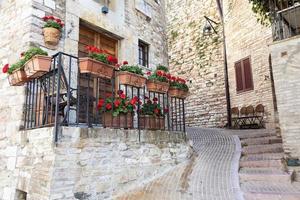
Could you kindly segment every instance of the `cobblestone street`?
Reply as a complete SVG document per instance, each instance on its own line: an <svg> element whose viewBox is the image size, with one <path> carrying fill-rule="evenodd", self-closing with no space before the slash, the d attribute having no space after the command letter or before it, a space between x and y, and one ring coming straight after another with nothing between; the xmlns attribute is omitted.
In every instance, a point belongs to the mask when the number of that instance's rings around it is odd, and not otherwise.
<svg viewBox="0 0 300 200"><path fill-rule="evenodd" d="M145 186L139 190L137 190L125 197L121 197L118 199L127 200L135 200L139 199L148 200L180 200L184 199L203 200L239 200L243 198L239 187L238 170L238 166L241 149L239 139L235 136L228 135L223 133L217 129L188 129L188 136L192 141L195 152L196 152L189 163L179 166L167 174Z"/></svg>

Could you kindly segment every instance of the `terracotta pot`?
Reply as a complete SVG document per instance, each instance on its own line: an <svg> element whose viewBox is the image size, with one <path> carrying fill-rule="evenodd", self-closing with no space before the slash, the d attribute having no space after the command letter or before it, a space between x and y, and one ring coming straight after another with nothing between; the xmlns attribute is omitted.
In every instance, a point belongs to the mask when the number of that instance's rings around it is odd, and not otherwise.
<svg viewBox="0 0 300 200"><path fill-rule="evenodd" d="M178 98L182 98L183 99L187 97L188 93L188 91L185 91L174 88L169 88L168 95L169 93L169 96Z"/></svg>
<svg viewBox="0 0 300 200"><path fill-rule="evenodd" d="M146 83L146 78L141 75L136 74L124 71L119 71L117 74L118 79L119 83L119 84L128 85L136 87L144 87Z"/></svg>
<svg viewBox="0 0 300 200"><path fill-rule="evenodd" d="M60 32L61 34L60 30L56 29L57 28L48 27L47 28L43 28L44 38L45 43L51 45L57 45L59 41L60 37Z"/></svg>
<svg viewBox="0 0 300 200"><path fill-rule="evenodd" d="M147 83L147 90L151 92L163 93L167 93L169 88L169 83L157 81L155 80L148 80Z"/></svg>
<svg viewBox="0 0 300 200"><path fill-rule="evenodd" d="M84 57L86 58L80 58L79 61L80 73L90 73L96 76L110 79L112 78L114 70L114 67L110 65L106 64L90 58L88 57Z"/></svg>
<svg viewBox="0 0 300 200"><path fill-rule="evenodd" d="M8 76L8 79L11 86L21 86L23 85L31 79L28 79L25 72L23 68L21 69L15 70L12 74Z"/></svg>
<svg viewBox="0 0 300 200"><path fill-rule="evenodd" d="M37 78L42 76L48 72L50 72L49 71L51 64L51 57L39 55L35 56L24 64L24 70L28 78Z"/></svg>
<svg viewBox="0 0 300 200"><path fill-rule="evenodd" d="M165 118L163 117L159 117L147 115L140 115L139 121L140 127L141 129L158 130L165 130Z"/></svg>
<svg viewBox="0 0 300 200"><path fill-rule="evenodd" d="M104 114L103 112L102 119L103 125L104 127L121 128L125 128L132 129L133 127L133 113L121 114L115 117L112 114L112 112L105 112Z"/></svg>

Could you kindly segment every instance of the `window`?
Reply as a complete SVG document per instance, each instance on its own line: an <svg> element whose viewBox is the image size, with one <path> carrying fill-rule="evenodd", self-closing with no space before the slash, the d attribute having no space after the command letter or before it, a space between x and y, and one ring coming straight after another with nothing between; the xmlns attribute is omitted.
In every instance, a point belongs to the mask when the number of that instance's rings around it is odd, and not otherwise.
<svg viewBox="0 0 300 200"><path fill-rule="evenodd" d="M149 67L149 45L144 42L140 40L139 41L139 64L145 67Z"/></svg>
<svg viewBox="0 0 300 200"><path fill-rule="evenodd" d="M243 59L235 63L236 82L236 88L237 92L242 92L252 90L254 89L253 82L251 65L249 56L248 58Z"/></svg>

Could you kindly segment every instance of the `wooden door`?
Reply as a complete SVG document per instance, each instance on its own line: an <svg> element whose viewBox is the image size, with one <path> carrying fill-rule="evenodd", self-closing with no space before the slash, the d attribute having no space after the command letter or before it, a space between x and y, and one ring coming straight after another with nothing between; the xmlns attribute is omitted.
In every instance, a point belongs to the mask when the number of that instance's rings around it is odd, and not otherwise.
<svg viewBox="0 0 300 200"><path fill-rule="evenodd" d="M107 95L111 94L112 87L111 80L107 80L101 79L95 77L89 78L83 75L80 79L80 95L83 97L90 96L90 104L88 101L84 102L80 107L80 118L79 116L81 122L87 122L87 107L92 119L92 123L100 123L94 118L98 118L96 107L98 102L97 97L102 98ZM79 33L78 52L78 57L86 57L88 53L85 48L87 45L91 45L103 50L107 51L110 56L118 57L118 40L112 37L110 37L102 33L96 31L85 26L81 25Z"/></svg>

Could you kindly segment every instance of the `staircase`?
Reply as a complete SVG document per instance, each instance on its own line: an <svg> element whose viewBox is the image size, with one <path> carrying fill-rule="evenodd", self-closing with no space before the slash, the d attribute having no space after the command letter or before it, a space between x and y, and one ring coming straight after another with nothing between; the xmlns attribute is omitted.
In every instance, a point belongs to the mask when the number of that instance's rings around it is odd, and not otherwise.
<svg viewBox="0 0 300 200"><path fill-rule="evenodd" d="M240 161L240 168L239 172L241 187L244 193L245 200L300 200L300 183L294 182L293 173L288 171L284 161L284 155L281 137L277 136L275 131L265 131L256 131L243 133L239 134L242 146L242 157Z"/></svg>

